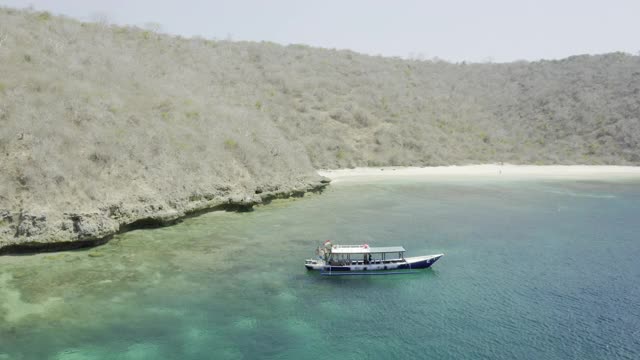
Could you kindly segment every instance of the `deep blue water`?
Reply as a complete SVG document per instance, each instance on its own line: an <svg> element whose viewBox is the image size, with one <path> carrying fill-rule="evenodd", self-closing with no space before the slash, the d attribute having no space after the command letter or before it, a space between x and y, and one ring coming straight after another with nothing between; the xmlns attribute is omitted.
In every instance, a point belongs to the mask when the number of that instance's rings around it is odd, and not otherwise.
<svg viewBox="0 0 640 360"><path fill-rule="evenodd" d="M640 182L612 183L579 181L427 182L399 181L364 185L336 184L321 195L274 203L250 213L211 213L168 228L125 233L105 246L87 251L0 258L0 359L379 359L402 358L474 359L640 359ZM303 262L325 238L340 243L405 246L409 255L446 253L432 268L412 275L373 277L324 277L305 271Z"/></svg>

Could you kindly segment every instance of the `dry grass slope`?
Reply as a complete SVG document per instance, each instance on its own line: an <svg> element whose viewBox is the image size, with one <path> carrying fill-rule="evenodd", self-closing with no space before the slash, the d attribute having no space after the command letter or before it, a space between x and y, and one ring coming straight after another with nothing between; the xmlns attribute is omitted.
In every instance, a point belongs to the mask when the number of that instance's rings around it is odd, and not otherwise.
<svg viewBox="0 0 640 360"><path fill-rule="evenodd" d="M260 197L304 191L319 184L314 168L390 165L432 165L498 162L546 164L640 164L640 57L617 53L598 56L578 56L562 60L500 64L458 64L373 57L350 52L263 43L214 41L167 36L136 28L87 23L41 13L0 9L0 246L98 239L132 222L166 222L190 212L226 203L257 202Z"/></svg>

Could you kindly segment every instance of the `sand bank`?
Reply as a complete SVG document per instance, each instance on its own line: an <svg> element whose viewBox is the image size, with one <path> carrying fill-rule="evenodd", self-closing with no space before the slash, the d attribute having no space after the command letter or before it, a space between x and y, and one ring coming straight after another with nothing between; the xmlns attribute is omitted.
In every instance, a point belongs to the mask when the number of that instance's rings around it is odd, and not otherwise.
<svg viewBox="0 0 640 360"><path fill-rule="evenodd" d="M427 180L464 179L501 179L516 180L539 179L558 179L613 180L640 179L640 167L630 166L603 166L581 165L554 165L542 166L532 165L488 164L486 165L444 166L430 167L387 167L322 170L318 171L320 175L328 177L334 182L365 182L389 179L422 179Z"/></svg>

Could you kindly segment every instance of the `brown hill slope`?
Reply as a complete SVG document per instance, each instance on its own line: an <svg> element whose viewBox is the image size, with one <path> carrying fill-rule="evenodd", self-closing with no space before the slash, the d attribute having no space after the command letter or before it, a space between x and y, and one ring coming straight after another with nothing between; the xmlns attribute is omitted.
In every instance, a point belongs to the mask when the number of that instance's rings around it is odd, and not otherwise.
<svg viewBox="0 0 640 360"><path fill-rule="evenodd" d="M100 239L128 225L171 221L187 213L230 203L243 204L322 186L314 168L390 165L430 165L496 162L529 163L640 164L640 57L621 54L573 57L565 60L500 64L461 64L409 61L301 46L285 47L268 43L222 42L166 36L138 29L90 24L40 13L0 9L0 248Z"/></svg>

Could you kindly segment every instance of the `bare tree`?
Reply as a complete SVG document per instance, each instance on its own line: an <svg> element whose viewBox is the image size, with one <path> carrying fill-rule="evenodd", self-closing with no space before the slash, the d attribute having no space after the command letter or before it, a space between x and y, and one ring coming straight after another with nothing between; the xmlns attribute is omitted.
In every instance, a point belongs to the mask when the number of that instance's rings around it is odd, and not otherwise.
<svg viewBox="0 0 640 360"><path fill-rule="evenodd" d="M159 33L163 31L163 27L160 23L154 22L148 22L144 24L143 28L150 31L157 33Z"/></svg>
<svg viewBox="0 0 640 360"><path fill-rule="evenodd" d="M93 12L90 16L90 20L104 27L105 27L109 26L110 22L110 17L107 12L101 11L96 11L98 12Z"/></svg>

